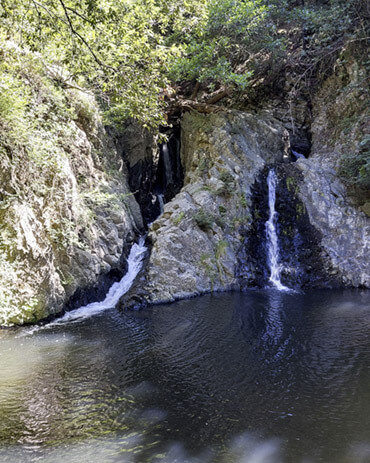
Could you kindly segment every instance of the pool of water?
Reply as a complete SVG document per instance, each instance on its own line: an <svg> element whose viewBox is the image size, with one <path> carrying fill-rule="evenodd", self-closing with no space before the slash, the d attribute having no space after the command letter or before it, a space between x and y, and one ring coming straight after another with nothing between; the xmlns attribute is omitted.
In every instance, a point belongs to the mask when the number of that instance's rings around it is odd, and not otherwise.
<svg viewBox="0 0 370 463"><path fill-rule="evenodd" d="M0 331L0 462L32 462L69 463L153 462L292 463L370 463L370 292L321 290L299 294L266 290L212 295L166 305L152 307L140 312L119 312L113 309L91 317L34 329L27 328Z"/></svg>

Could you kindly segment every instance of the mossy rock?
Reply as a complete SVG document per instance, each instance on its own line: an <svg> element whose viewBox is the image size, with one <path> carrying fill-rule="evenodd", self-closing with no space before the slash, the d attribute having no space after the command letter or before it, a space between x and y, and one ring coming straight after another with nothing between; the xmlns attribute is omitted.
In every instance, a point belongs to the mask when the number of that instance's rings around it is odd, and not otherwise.
<svg viewBox="0 0 370 463"><path fill-rule="evenodd" d="M366 202L365 204L361 206L361 210L369 217L370 217L370 202Z"/></svg>

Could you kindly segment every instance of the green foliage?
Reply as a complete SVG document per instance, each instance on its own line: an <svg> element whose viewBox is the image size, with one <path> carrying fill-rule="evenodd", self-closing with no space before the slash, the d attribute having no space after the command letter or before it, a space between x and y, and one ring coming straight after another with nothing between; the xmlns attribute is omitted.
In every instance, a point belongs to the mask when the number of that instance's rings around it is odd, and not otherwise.
<svg viewBox="0 0 370 463"><path fill-rule="evenodd" d="M203 174L207 173L209 170L211 166L211 162L209 158L208 158L206 154L202 154L202 155L199 160L199 162L197 168Z"/></svg>
<svg viewBox="0 0 370 463"><path fill-rule="evenodd" d="M297 180L293 177L288 176L286 179L286 185L289 192L294 194L296 197L299 191L299 187L297 183Z"/></svg>
<svg viewBox="0 0 370 463"><path fill-rule="evenodd" d="M175 217L174 217L172 221L173 221L174 225L178 226L182 221L184 219L185 215L184 211L182 211Z"/></svg>
<svg viewBox="0 0 370 463"><path fill-rule="evenodd" d="M232 174L227 170L222 170L219 177L221 181L227 184L231 184L234 182L234 178Z"/></svg>
<svg viewBox="0 0 370 463"><path fill-rule="evenodd" d="M306 212L306 209L304 204L300 202L297 202L296 206L296 210L297 218L299 218L303 216Z"/></svg>
<svg viewBox="0 0 370 463"><path fill-rule="evenodd" d="M221 205L219 207L219 212L221 216L224 216L226 214L227 210L225 206Z"/></svg>
<svg viewBox="0 0 370 463"><path fill-rule="evenodd" d="M60 163L62 147L70 135L68 127L60 127L60 122L72 118L72 108L68 106L59 89L53 85L46 75L41 58L33 53L26 53L13 43L6 40L0 34L0 130L8 155L17 152L25 153L33 163L34 167L42 169L44 177L50 176L45 181L45 188L55 172L59 171L62 167Z"/></svg>
<svg viewBox="0 0 370 463"><path fill-rule="evenodd" d="M216 84L245 89L252 74L252 70L238 69L242 58L246 58L247 48L253 41L254 33L265 17L268 8L262 0L238 2L231 0L211 0L201 9L196 26L181 35L175 32L170 38L170 43L180 43L181 55L175 60L170 73L173 80L194 80L210 85L210 89Z"/></svg>
<svg viewBox="0 0 370 463"><path fill-rule="evenodd" d="M201 230L206 231L212 228L213 225L215 221L213 215L206 211L202 209L199 209L194 215L193 217L196 223Z"/></svg>
<svg viewBox="0 0 370 463"><path fill-rule="evenodd" d="M366 135L359 144L359 151L355 153L348 153L342 156L340 160L339 174L348 186L358 195L357 200L360 204L369 199L370 195L370 136Z"/></svg>
<svg viewBox="0 0 370 463"><path fill-rule="evenodd" d="M292 89L292 97L296 96L296 91L311 81L307 77L324 77L331 68L345 40L368 36L368 27L369 15L360 0L338 0L303 2L301 7L296 1L284 0L261 0L237 2L233 0L210 0L198 15L198 20L192 28L183 31L181 36L177 33L170 37L170 43L176 43L181 53L174 61L170 71L171 80L197 80L210 90L222 86L228 89L237 89L247 95L255 92L256 82L270 84L282 77L289 62L289 73L297 77Z"/></svg>
<svg viewBox="0 0 370 463"><path fill-rule="evenodd" d="M210 279L211 287L213 289L216 278L217 280L218 275L217 266L217 262L215 262L215 258L212 255L208 253L203 253L200 257L200 263L204 270L208 278Z"/></svg>
<svg viewBox="0 0 370 463"><path fill-rule="evenodd" d="M225 240L221 240L217 242L215 250L215 256L217 260L218 260L225 255L226 249L228 245L228 242Z"/></svg>
<svg viewBox="0 0 370 463"><path fill-rule="evenodd" d="M152 0L103 0L99 2L92 0L44 0L26 2L22 0L3 0L0 5L0 28L16 42L32 51L42 53L44 61L54 79L64 86L79 86L90 87L100 96L102 104L108 109L108 117L124 119L130 117L136 118L145 126L154 126L165 122L163 108L163 96L168 85L167 72L170 61L180 53L177 45L166 45L165 39L169 31L177 27L177 23L189 14L199 2L194 0L189 0L182 7L182 2L173 1L170 5ZM116 105L114 112L109 110Z"/></svg>
<svg viewBox="0 0 370 463"><path fill-rule="evenodd" d="M22 49L40 53L42 66L47 69L49 77L63 87L83 87L94 91L106 111L106 122L119 124L130 117L137 119L144 127L156 127L166 123L165 112L167 100L174 96L170 85L186 80L197 80L210 90L220 87L252 93L258 80L274 81L288 61L291 70L295 67L298 75L297 84L305 81L306 73L316 65L323 71L335 56L336 45L359 34L365 37L368 14L360 0L337 0L308 2L302 7L289 0L171 0L167 2L154 0L39 0L35 1L13 0L2 0L0 4L0 29L8 42L11 36L14 45L21 44ZM0 98L0 114L15 119L23 107L23 85L9 76L2 81L2 88L14 96L14 111ZM291 55L296 48L300 52ZM85 116L80 112L82 122Z"/></svg>
<svg viewBox="0 0 370 463"><path fill-rule="evenodd" d="M248 207L248 201L244 192L242 192L240 196L240 203L241 205L244 209Z"/></svg>
<svg viewBox="0 0 370 463"><path fill-rule="evenodd" d="M227 170L222 170L220 174L219 178L223 183L223 187L220 189L218 189L217 193L223 195L228 196L232 195L234 188L234 178L231 173Z"/></svg>

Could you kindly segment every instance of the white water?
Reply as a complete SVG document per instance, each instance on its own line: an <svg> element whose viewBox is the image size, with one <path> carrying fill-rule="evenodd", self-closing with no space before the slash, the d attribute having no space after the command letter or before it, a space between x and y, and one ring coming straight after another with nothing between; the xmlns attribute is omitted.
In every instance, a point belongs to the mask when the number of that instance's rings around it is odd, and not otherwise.
<svg viewBox="0 0 370 463"><path fill-rule="evenodd" d="M163 214L164 210L164 196L163 194L159 194L157 195L160 209L160 214Z"/></svg>
<svg viewBox="0 0 370 463"><path fill-rule="evenodd" d="M131 287L142 266L143 260L147 249L145 246L145 238L141 237L138 244L134 244L131 249L128 258L128 268L127 272L120 281L113 284L109 290L104 300L100 302L94 302L66 313L63 317L54 321L53 324L58 324L68 321L72 321L86 318L116 306L119 300Z"/></svg>
<svg viewBox="0 0 370 463"><path fill-rule="evenodd" d="M270 169L267 179L268 187L269 217L269 218L265 225L266 229L268 263L270 271L270 275L269 280L272 284L275 287L279 290L290 290L280 282L281 266L279 262L279 250L278 239L276 229L277 214L275 210L277 177L274 169Z"/></svg>
<svg viewBox="0 0 370 463"><path fill-rule="evenodd" d="M173 179L172 166L171 162L169 149L167 143L164 143L162 147L163 160L165 172L166 180L166 186L173 183Z"/></svg>

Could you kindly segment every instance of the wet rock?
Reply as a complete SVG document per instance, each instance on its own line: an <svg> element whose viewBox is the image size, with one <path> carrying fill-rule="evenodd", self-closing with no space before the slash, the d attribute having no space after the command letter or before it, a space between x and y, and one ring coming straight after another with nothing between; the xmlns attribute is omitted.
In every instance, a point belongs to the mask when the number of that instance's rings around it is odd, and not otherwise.
<svg viewBox="0 0 370 463"><path fill-rule="evenodd" d="M152 193L159 156L159 151L156 138L153 133L141 127L136 121L129 119L118 128L107 127L110 136L114 142L116 149L121 158L127 170L128 183L131 191L133 192L136 200L140 206L143 217L146 222L151 222L159 213L159 205L155 205L156 199L154 194Z"/></svg>
<svg viewBox="0 0 370 463"><path fill-rule="evenodd" d="M344 189L326 159L322 160L318 155L308 160L299 159L296 165L303 175L303 179L299 186L299 195L307 210L310 222L321 235L320 245L322 249L321 255L326 263L325 270L328 275L336 274L340 281L341 286L370 287L370 272L369 268L370 256L370 219L362 212L351 205L348 198L344 197L341 203L337 201L338 195L341 195Z"/></svg>
<svg viewBox="0 0 370 463"><path fill-rule="evenodd" d="M272 118L231 111L233 112L207 115L195 114L185 114L182 123L181 157L185 173L184 187L164 208L164 213L151 225L149 232L152 248L145 275L140 285L140 299L142 304L167 302L208 292L239 288L241 277L237 270L239 264L238 255L244 244L241 229L249 230L251 223L250 201L251 186L259 172L266 163L272 164L280 162L289 149L288 134L280 124ZM121 307L138 306L134 288L121 302Z"/></svg>

